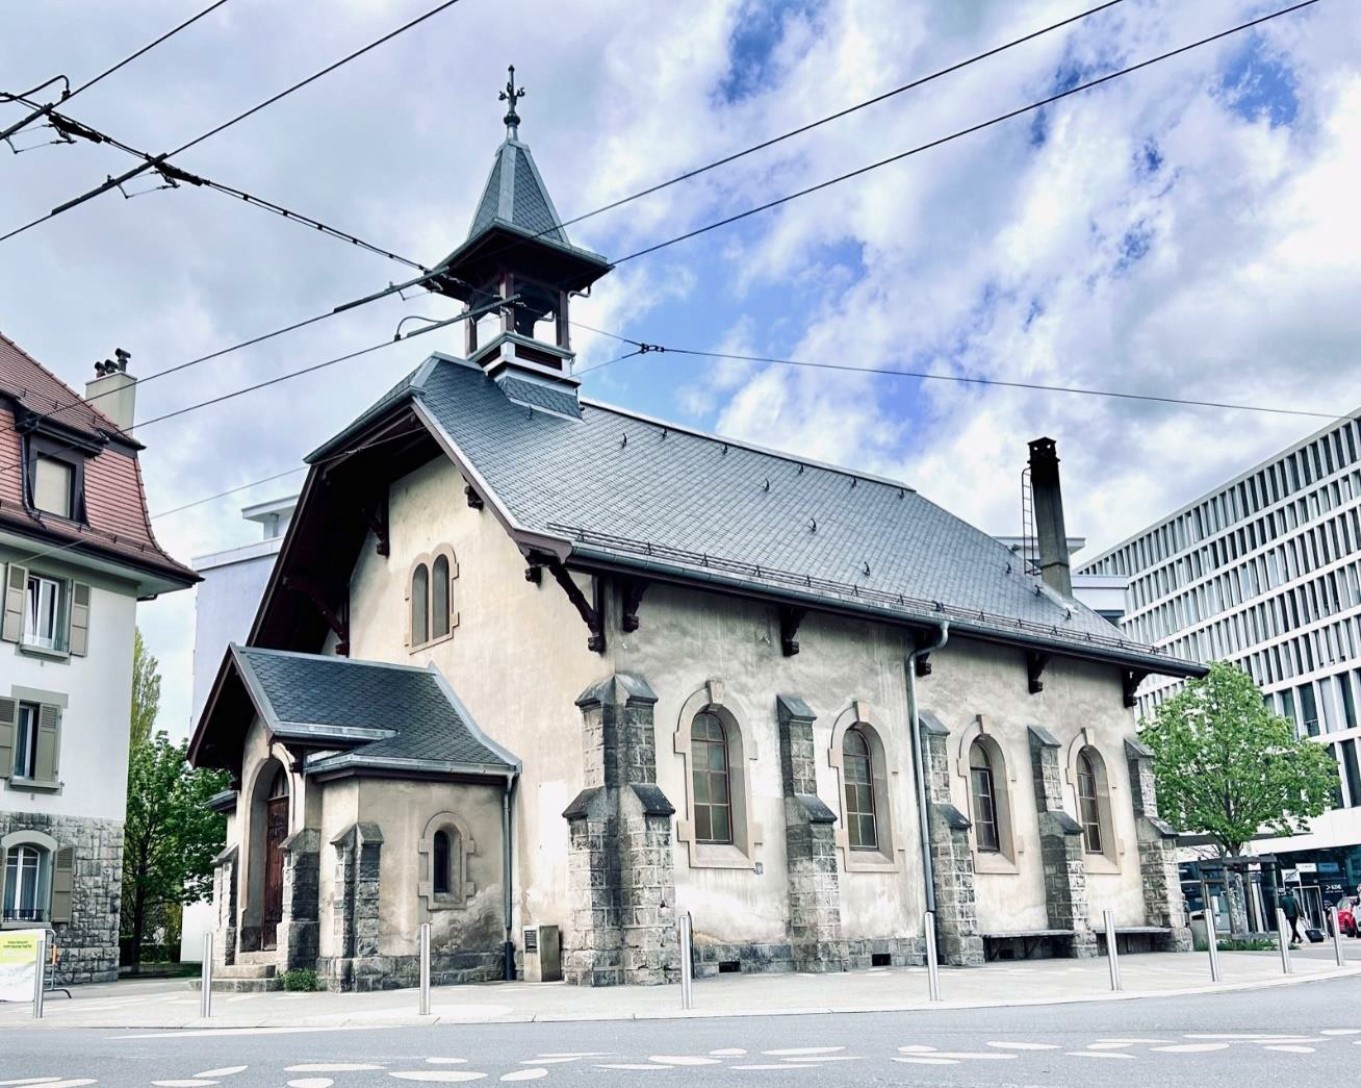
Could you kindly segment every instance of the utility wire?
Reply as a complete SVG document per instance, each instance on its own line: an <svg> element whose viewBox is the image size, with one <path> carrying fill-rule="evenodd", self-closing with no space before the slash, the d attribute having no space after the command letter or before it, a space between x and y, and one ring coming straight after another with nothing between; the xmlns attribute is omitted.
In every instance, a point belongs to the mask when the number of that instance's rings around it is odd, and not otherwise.
<svg viewBox="0 0 1361 1088"><path fill-rule="evenodd" d="M112 178L91 190L56 207L43 216L0 236L1 243L98 196L192 148L217 135L411 29L460 2L460 0L445 0L434 8L354 51L173 150L154 157L116 178Z"/></svg>
<svg viewBox="0 0 1361 1088"><path fill-rule="evenodd" d="M573 321L573 325L635 346L637 350L583 370L578 374L583 375L637 355L657 353L762 364L770 364L835 372L865 374L1034 391L1098 397L1192 407L1201 407L1323 419L1332 421L1350 419L1350 415L1307 410L1098 389L1027 382L881 367L869 367L764 356L696 350L646 343Z"/></svg>
<svg viewBox="0 0 1361 1088"><path fill-rule="evenodd" d="M647 247L615 260L616 265L641 257L817 192L872 171L1034 111L1073 95L1080 93L1161 62L1316 4L1320 0L1304 0L1293 5L1238 25L1130 66L1080 84L1042 99L873 163Z"/></svg>

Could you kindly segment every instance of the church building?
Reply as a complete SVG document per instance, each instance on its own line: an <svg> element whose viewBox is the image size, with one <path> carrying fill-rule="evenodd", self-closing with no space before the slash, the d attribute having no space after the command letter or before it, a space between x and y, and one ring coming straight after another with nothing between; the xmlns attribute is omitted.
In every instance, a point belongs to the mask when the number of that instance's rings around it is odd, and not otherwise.
<svg viewBox="0 0 1361 1088"><path fill-rule="evenodd" d="M248 641L226 650L190 747L195 765L229 769L228 846L216 861L215 898L219 976L267 987L286 969L313 968L336 990L414 985L420 925L430 923L435 983L550 976L554 926L567 981L591 985L666 983L679 977L678 916L693 919L696 971L829 971L924 962L926 919L933 918L941 962L972 966L991 956L1095 955L1105 939L1169 950L1190 948L1169 827L1158 818L1149 752L1136 739L1133 694L1145 675L1198 676L1203 668L1131 641L1072 596L1054 442L1030 443L1039 568L899 482L768 450L586 399L575 376L568 307L612 266L568 239L519 128L513 83L506 131L467 236L428 284L467 306L463 356L434 354L308 459L311 469ZM1116 934L1102 933L1103 910L1114 911Z"/></svg>

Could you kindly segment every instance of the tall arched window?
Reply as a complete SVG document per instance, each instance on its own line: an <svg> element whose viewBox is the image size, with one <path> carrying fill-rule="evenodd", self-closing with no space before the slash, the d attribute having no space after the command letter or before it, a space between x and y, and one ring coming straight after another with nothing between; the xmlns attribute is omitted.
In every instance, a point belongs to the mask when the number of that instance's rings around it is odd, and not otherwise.
<svg viewBox="0 0 1361 1088"><path fill-rule="evenodd" d="M691 757L694 805L694 834L696 842L714 844L733 844L733 835L727 739L723 724L717 715L709 712L701 712L694 720L691 731L692 747Z"/></svg>
<svg viewBox="0 0 1361 1088"><path fill-rule="evenodd" d="M424 563L417 565L412 574L410 594L411 624L411 645L416 646L428 642L430 637L429 626L429 571Z"/></svg>
<svg viewBox="0 0 1361 1088"><path fill-rule="evenodd" d="M1103 854L1104 850L1101 797L1098 762L1100 757L1093 758L1094 753L1088 748L1084 748L1077 756L1077 791L1080 819L1086 852L1090 854Z"/></svg>
<svg viewBox="0 0 1361 1088"><path fill-rule="evenodd" d="M451 614L450 603L450 567L448 557L441 554L435 558L431 570L431 638L441 638L449 634Z"/></svg>
<svg viewBox="0 0 1361 1088"><path fill-rule="evenodd" d="M38 845L26 844L12 847L8 850L5 861L3 911L3 920L8 921L47 922L50 901L50 853Z"/></svg>
<svg viewBox="0 0 1361 1088"><path fill-rule="evenodd" d="M442 829L434 833L432 847L432 882L434 895L450 895L454 885L452 869L452 859L455 855L451 849L450 834L447 830Z"/></svg>
<svg viewBox="0 0 1361 1088"><path fill-rule="evenodd" d="M1001 852L1001 841L996 786L992 761L986 746L980 741L975 741L970 748L970 776L973 819L977 849L984 852Z"/></svg>
<svg viewBox="0 0 1361 1088"><path fill-rule="evenodd" d="M871 748L866 735L858 728L847 729L843 742L843 771L845 794L845 819L850 849L865 850L878 850L879 846L874 787L874 774Z"/></svg>

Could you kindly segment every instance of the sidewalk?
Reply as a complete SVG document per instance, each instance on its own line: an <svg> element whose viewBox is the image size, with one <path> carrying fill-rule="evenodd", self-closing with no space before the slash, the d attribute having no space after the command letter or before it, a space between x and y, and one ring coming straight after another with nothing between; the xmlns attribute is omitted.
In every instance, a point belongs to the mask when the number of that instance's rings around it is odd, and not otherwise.
<svg viewBox="0 0 1361 1088"><path fill-rule="evenodd" d="M1354 959L1344 968L1314 951L1293 956L1294 975L1283 976L1277 953L1220 953L1223 983L1212 985L1205 953L1121 955L1122 993L1111 993L1106 960L1039 960L992 964L978 969L941 969L942 1003L929 1003L926 968L883 968L832 975L758 974L721 976L695 982L695 1009L682 1012L679 986L590 988L553 984L503 983L437 988L432 991L432 1016L419 1017L416 989L365 993L214 993L212 1020L199 1019L199 995L184 981L135 980L74 988L72 999L50 995L42 1022L31 1020L31 1005L0 1004L0 1029L32 1027L146 1029L201 1028L301 1029L424 1024L638 1019L989 1007L1126 999L1294 985L1322 979L1361 975L1361 960Z"/></svg>

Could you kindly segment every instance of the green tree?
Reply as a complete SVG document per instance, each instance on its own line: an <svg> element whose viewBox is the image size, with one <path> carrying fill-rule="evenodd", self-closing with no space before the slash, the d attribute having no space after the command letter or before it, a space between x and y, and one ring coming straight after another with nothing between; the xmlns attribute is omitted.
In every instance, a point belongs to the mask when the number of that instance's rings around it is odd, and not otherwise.
<svg viewBox="0 0 1361 1088"><path fill-rule="evenodd" d="M1322 814L1332 801L1337 783L1337 764L1325 747L1297 736L1293 723L1267 709L1257 686L1247 674L1225 662L1214 662L1206 677L1189 681L1182 692L1160 705L1153 720L1144 724L1140 738L1153 752L1160 814L1181 831L1207 835L1225 856L1238 856L1252 839L1264 831L1290 835L1307 829L1307 820Z"/></svg>
<svg viewBox="0 0 1361 1088"><path fill-rule="evenodd" d="M130 742L134 745L149 739L159 710L161 687L158 659L147 652L139 627L135 631L134 642L132 702L130 725Z"/></svg>
<svg viewBox="0 0 1361 1088"><path fill-rule="evenodd" d="M187 759L187 742L173 743L164 731L152 733L159 705L160 679L156 658L146 653L139 631L135 639L131 737L124 843L122 932L131 942L131 963L140 964L144 939L156 926L177 916L176 907L206 898L211 890L212 861L225 842L225 818L208 807L208 799L228 786L226 774L190 768Z"/></svg>

